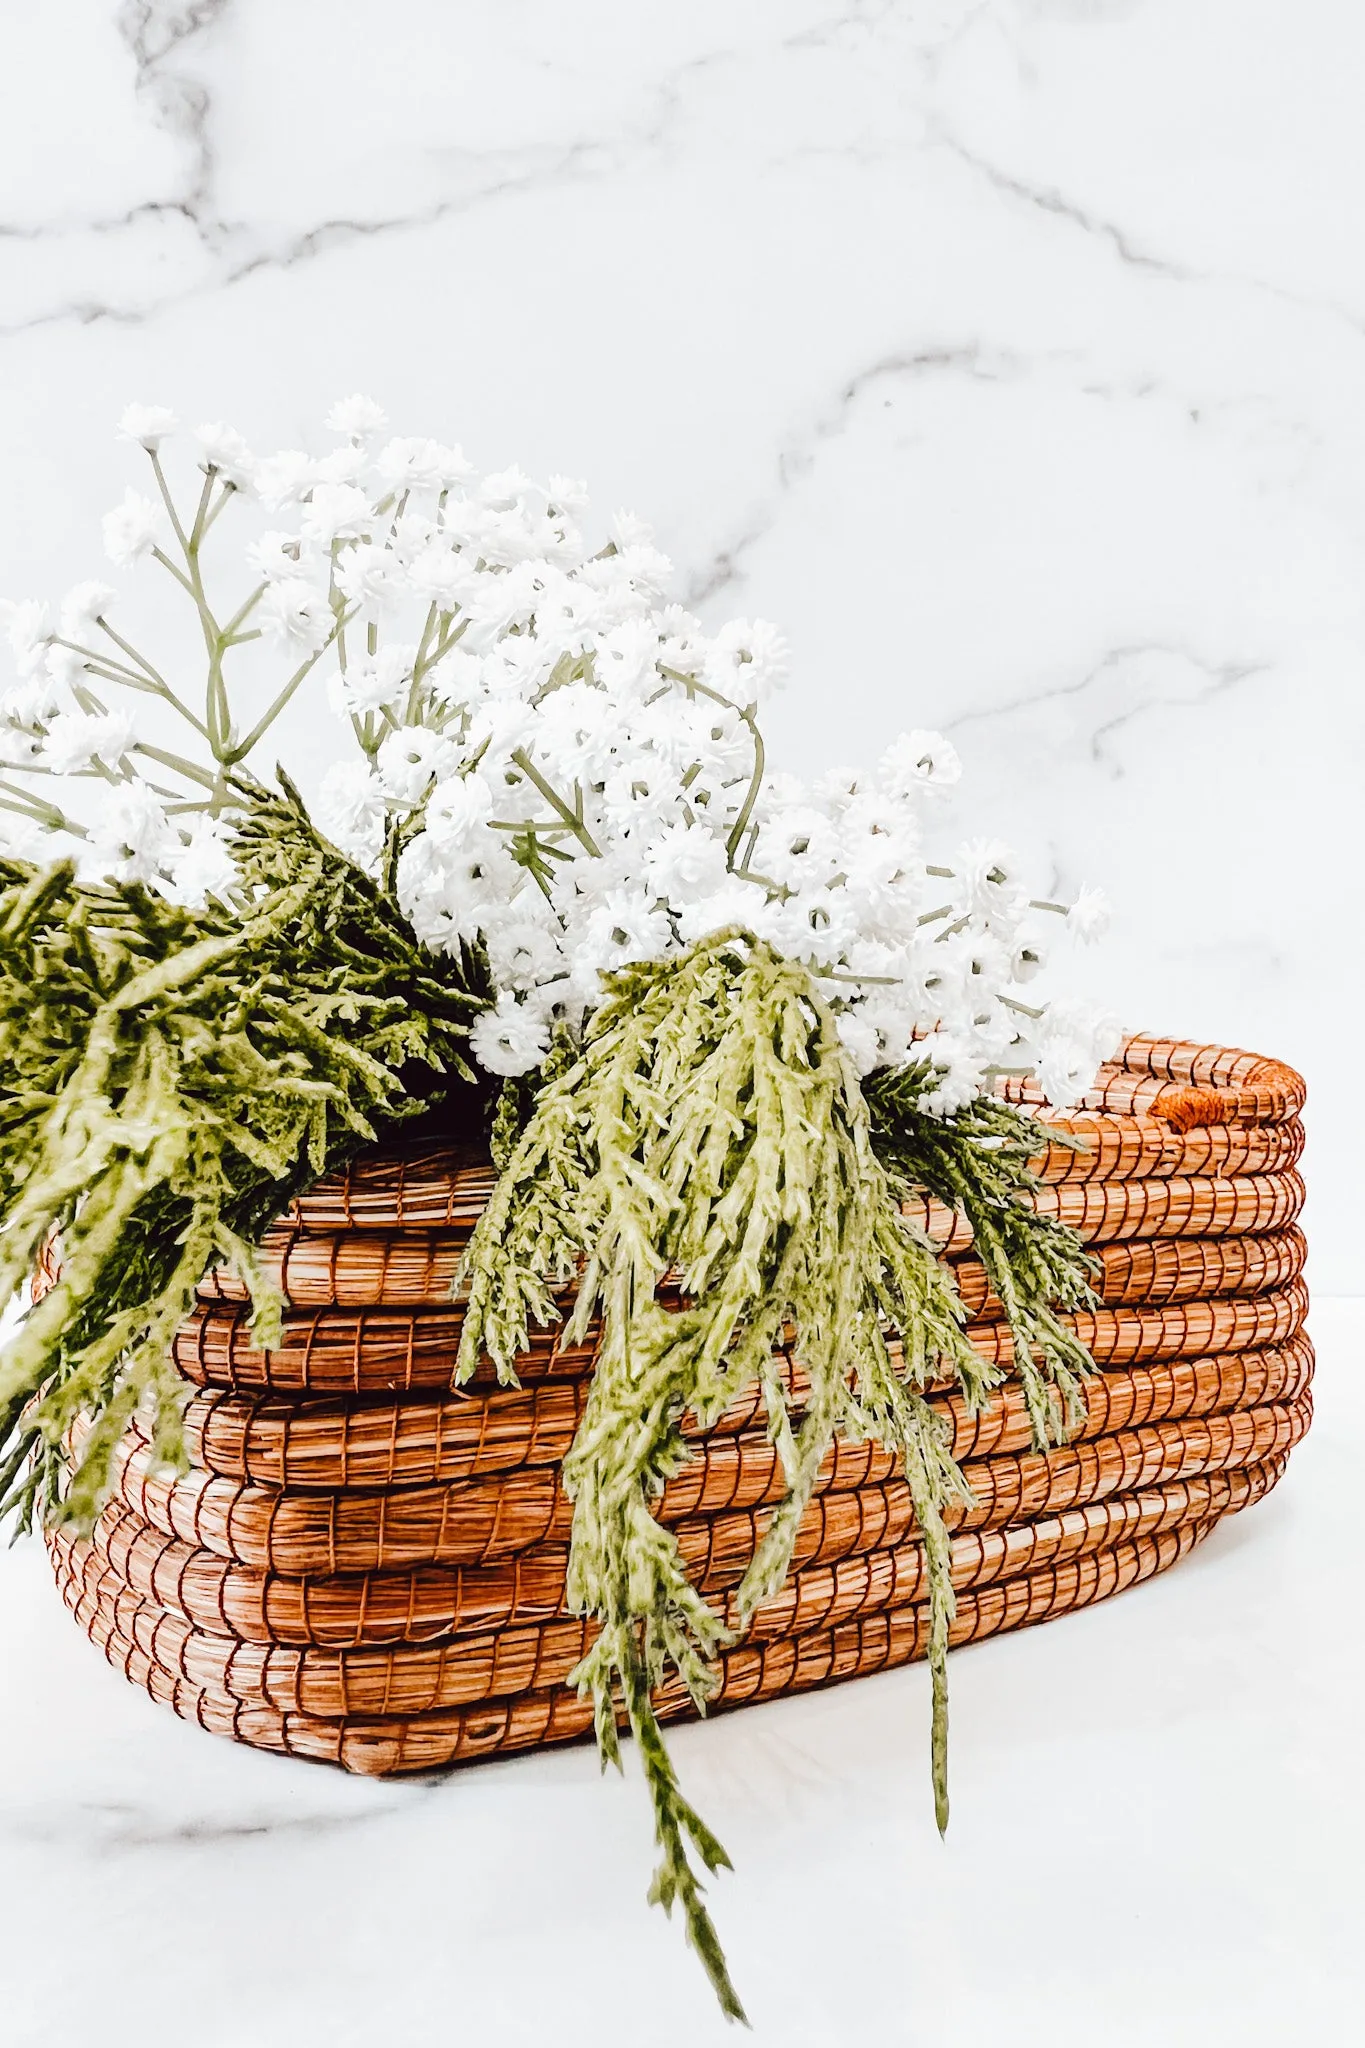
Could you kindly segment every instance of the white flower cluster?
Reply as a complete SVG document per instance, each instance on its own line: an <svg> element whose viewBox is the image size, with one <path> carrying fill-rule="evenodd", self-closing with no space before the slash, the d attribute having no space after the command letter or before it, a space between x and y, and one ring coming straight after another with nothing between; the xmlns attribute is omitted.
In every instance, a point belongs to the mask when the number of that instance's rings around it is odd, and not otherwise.
<svg viewBox="0 0 1365 2048"><path fill-rule="evenodd" d="M960 774L954 749L935 733L905 733L868 774L835 770L811 787L767 769L757 713L786 670L784 642L765 622L734 621L714 634L666 597L671 567L639 522L618 516L605 543L589 536L584 489L559 477L540 487L516 469L476 478L458 450L428 440L383 439L380 409L354 397L328 418L341 443L319 458L291 451L260 460L225 426L200 429L202 491L194 519L180 518L159 458L174 421L158 408L130 408L122 427L151 457L158 497L130 494L105 520L106 551L117 564L151 555L191 594L205 619L211 661L202 715L108 622L113 593L97 584L70 593L55 633L38 607L11 607L10 634L22 674L0 707L0 804L27 829L85 830L87 861L108 872L154 878L190 902L230 891L225 780L304 680L326 672L328 697L358 746L326 775L317 812L324 828L357 860L393 874L402 909L433 947L483 946L498 995L474 1029L474 1053L493 1074L521 1075L542 1062L557 1024L577 1033L602 996L601 974L627 962L660 957L722 927L742 926L813 969L860 1072L927 1059L937 1075L928 1106L949 1112L1008 1071L1034 1070L1053 1103L1074 1102L1116 1039L1111 1022L1080 1002L1026 1003L1019 992L1042 966L1048 925L1092 937L1104 923L1103 899L1086 890L1071 907L1032 899L1007 848L975 841L946 863L930 859L925 840L938 801ZM223 625L209 608L198 556L228 499L255 499L272 518L247 549L255 586ZM265 717L242 734L222 680L228 654L249 641L281 650L289 673ZM159 698L193 724L212 758L189 760L138 738L123 702L107 708L96 681ZM109 784L91 825L79 828L54 799L72 777Z"/></svg>

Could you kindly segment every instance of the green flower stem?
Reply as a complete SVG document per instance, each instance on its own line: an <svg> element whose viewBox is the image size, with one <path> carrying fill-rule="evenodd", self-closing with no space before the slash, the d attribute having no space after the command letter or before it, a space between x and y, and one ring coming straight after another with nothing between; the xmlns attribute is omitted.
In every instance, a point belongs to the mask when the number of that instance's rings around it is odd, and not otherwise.
<svg viewBox="0 0 1365 2048"><path fill-rule="evenodd" d="M87 828L33 792L0 779L0 792L4 795L3 808L42 826L49 831L62 831L81 838L88 838Z"/></svg>
<svg viewBox="0 0 1365 2048"><path fill-rule="evenodd" d="M244 761L286 707L300 686L338 636L342 624L355 615L353 610L340 619L320 648L301 663L244 739L226 750L222 758L227 766L233 766Z"/></svg>
<svg viewBox="0 0 1365 2048"><path fill-rule="evenodd" d="M737 714L750 731L753 748L753 765L748 787L735 822L727 838L727 859L732 870L737 866L736 858L759 796L766 768L766 753L754 706L743 707L700 679L663 667L661 673Z"/></svg>
<svg viewBox="0 0 1365 2048"><path fill-rule="evenodd" d="M581 810L581 795L578 809L571 809L538 770L526 750L518 748L510 758L552 807L589 855L599 858L601 851L584 823Z"/></svg>
<svg viewBox="0 0 1365 2048"><path fill-rule="evenodd" d="M182 535L182 544L187 555L196 555L205 531L206 518L218 473L213 465L208 465L205 471L204 479L191 530L187 541Z"/></svg>
<svg viewBox="0 0 1365 2048"><path fill-rule="evenodd" d="M184 554L189 554L190 540L183 526L172 494L169 487L157 448L148 448L148 453L157 487L179 547ZM173 566L167 561L166 566Z"/></svg>
<svg viewBox="0 0 1365 2048"><path fill-rule="evenodd" d="M254 609L266 592L268 585L262 581L249 595L233 616L222 629L222 634L225 644L242 644L247 636L241 635L239 629Z"/></svg>
<svg viewBox="0 0 1365 2048"><path fill-rule="evenodd" d="M211 792L217 787L217 778L212 774L187 758L147 742L133 742L131 748L132 752L170 769Z"/></svg>

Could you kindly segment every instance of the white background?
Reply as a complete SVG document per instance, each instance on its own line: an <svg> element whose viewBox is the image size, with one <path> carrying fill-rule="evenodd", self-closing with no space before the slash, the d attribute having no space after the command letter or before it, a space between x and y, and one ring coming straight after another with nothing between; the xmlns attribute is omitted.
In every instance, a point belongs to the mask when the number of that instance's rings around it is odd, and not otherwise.
<svg viewBox="0 0 1365 2048"><path fill-rule="evenodd" d="M235 423L257 448L305 444L332 398L359 387L387 403L397 430L460 440L477 464L586 475L600 504L647 515L711 624L736 611L779 620L795 647L795 678L770 720L779 760L799 770L866 758L906 725L943 726L966 760L960 827L1013 838L1057 889L1099 882L1118 904L1114 936L1080 968L1130 1025L1251 1046L1294 1061L1309 1075L1312 1278L1319 1294L1361 1293L1360 805L1365 649L1365 16L1353 0L691 0L675 6L561 0L3 0L0 26L0 592L50 597L100 569L98 517L134 477L111 426L131 397ZM1362 1332L1340 1312L1322 1423L1279 1495L1161 1585L1069 1623L955 1659L957 1820L947 1852L930 1839L915 1672L680 1737L698 1793L735 1815L721 1917L765 2039L1132 2044L1355 2038L1339 2004L1360 1915L1343 1697L1359 1593L1324 1576L1351 1556L1351 1385ZM10 1984L47 1944L14 2010L23 2043L172 2036L218 2048L371 2041L600 2039L718 2036L676 1934L638 1903L646 1849L640 1792L601 1792L586 1753L494 1769L434 1790L367 1787L216 1746L126 1692L69 1629L33 1551L7 1567L6 1682L5 1863Z"/></svg>

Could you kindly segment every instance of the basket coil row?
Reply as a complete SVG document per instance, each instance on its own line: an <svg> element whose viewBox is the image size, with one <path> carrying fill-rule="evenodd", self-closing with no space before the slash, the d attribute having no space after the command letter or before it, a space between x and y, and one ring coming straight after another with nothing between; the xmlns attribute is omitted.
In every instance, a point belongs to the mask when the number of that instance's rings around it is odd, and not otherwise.
<svg viewBox="0 0 1365 2048"><path fill-rule="evenodd" d="M422 1769L586 1734L592 1710L565 1682L592 1635L564 1601L571 1514L558 1474L584 1408L593 1345L557 1347L555 1331L538 1333L510 1390L481 1373L464 1391L450 1389L461 1316L451 1289L460 1254L492 1187L491 1169L472 1147L415 1145L368 1154L304 1194L266 1240L265 1261L287 1302L282 1344L254 1349L242 1287L227 1271L209 1275L175 1348L192 1392L185 1423L192 1470L167 1477L136 1422L119 1448L114 1489L89 1542L49 1537L59 1588L82 1626L129 1679L202 1726L260 1746L376 1773ZM1096 1252L1102 1306L1070 1319L1097 1362L1072 1440L1047 1457L1032 1449L1022 1398L1010 1384L977 1416L946 1390L938 1399L974 1499L951 1516L956 1644L1046 1619L1140 1582L1183 1556L1215 1523L1273 1488L1310 1419L1313 1354L1304 1326L1301 1081L1282 1064L1222 1048L1133 1039L1065 1126L1087 1149L1051 1145L1040 1158L1038 1207L1072 1225ZM835 1444L799 1528L792 1575L719 1664L714 1708L737 1705L908 1662L926 1647L928 1585L907 1486L876 1444ZM693 1579L724 1612L784 1482L756 1394L693 1437L695 1457L666 1487L656 1512L677 1537ZM919 1218L952 1265L978 1351L1008 1365L1010 1335L960 1219L926 1200ZM692 1711L680 1688L663 1687L666 1715ZM783 1365L800 1398L799 1362Z"/></svg>

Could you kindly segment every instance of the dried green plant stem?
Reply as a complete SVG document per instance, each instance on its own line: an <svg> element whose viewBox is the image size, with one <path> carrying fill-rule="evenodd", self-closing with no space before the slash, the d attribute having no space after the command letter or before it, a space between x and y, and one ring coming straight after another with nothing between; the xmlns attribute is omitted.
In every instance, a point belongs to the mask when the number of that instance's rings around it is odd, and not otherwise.
<svg viewBox="0 0 1365 2048"><path fill-rule="evenodd" d="M1064 1312L1094 1307L1095 1263L1072 1228L1039 1213L1031 1199L1039 1186L1028 1165L1047 1144L1085 1145L1051 1126L1045 1130L1027 1113L994 1097L980 1097L948 1119L930 1117L917 1104L930 1079L926 1068L879 1072L866 1084L874 1146L890 1172L959 1211L971 1226L975 1249L1004 1310L1013 1338L1013 1369L1023 1387L1035 1446L1041 1450L1061 1441L1081 1410L1081 1382L1094 1368L1087 1350L1061 1319Z"/></svg>
<svg viewBox="0 0 1365 2048"><path fill-rule="evenodd" d="M61 1276L19 1324L0 1357L0 1503L28 1523L38 1509L88 1527L107 1486L112 1452L131 1413L148 1402L158 1456L181 1462L179 1419L185 1390L169 1359L172 1340L206 1268L219 1259L233 1263L252 1292L258 1341L278 1340L280 1303L260 1274L252 1243L297 1190L386 1127L413 1115L464 1076L463 1039L483 1000L480 962L429 955L383 892L315 833L295 792L241 784L237 840L241 902L192 913L137 885L81 886L68 863L47 871L0 863L0 1062L9 1080L0 1104L0 1284L6 1299L26 1281L45 1242L61 1233ZM68 1476L62 1448L79 1417L81 1450Z"/></svg>
<svg viewBox="0 0 1365 2048"><path fill-rule="evenodd" d="M739 2011L689 1851L712 1873L724 1860L719 1844L680 1794L650 1695L671 1667L700 1708L713 1690L712 1653L734 1636L689 1581L675 1540L652 1513L663 1486L692 1454L680 1428L685 1412L708 1424L752 1381L761 1385L788 1484L738 1588L739 1631L786 1579L797 1529L834 1435L872 1436L900 1451L925 1539L930 1581L935 1811L946 1824L946 1648L954 1610L943 1510L966 1491L925 1391L931 1379L951 1378L977 1408L993 1378L964 1335L962 1306L931 1245L901 1212L902 1185L876 1155L867 1105L829 1009L808 972L739 930L706 939L679 958L615 975L576 1062L543 1090L470 1244L459 1377L468 1377L485 1349L509 1379L532 1322L557 1315L556 1290L578 1278L568 1338L579 1341L600 1320L597 1358L585 1414L563 1470L574 1511L568 1591L575 1610L597 1616L601 1632L574 1677L593 1694L604 1757L616 1757L615 1695L636 1735L654 1808L660 1855L653 1896L681 1908L725 2011ZM773 1351L788 1335L810 1386L798 1415Z"/></svg>

